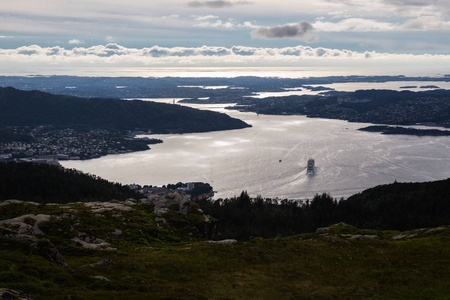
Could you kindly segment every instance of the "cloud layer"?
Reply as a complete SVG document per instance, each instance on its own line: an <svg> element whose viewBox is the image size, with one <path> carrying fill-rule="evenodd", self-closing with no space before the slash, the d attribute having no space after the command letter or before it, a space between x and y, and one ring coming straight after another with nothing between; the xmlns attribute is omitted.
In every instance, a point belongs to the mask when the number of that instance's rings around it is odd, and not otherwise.
<svg viewBox="0 0 450 300"><path fill-rule="evenodd" d="M349 50L320 47L299 46L278 48L237 46L229 47L163 47L157 46L142 48L127 48L115 43L88 47L76 47L69 49L60 46L42 47L36 45L24 46L13 49L0 49L0 75L53 75L106 76L153 76L158 77L171 76L194 77L275 76L287 77L341 75L398 75L431 76L449 74L446 66L450 65L450 55L421 55L382 53L371 51L358 52ZM195 75L197 70L208 69ZM285 71L295 68L296 72Z"/></svg>
<svg viewBox="0 0 450 300"><path fill-rule="evenodd" d="M389 59L438 57L450 59L450 55L420 55L380 53L372 51L360 52L319 47L302 46L275 48L236 46L230 47L215 47L211 46L193 47L164 47L156 46L138 49L124 47L115 43L108 44L89 47L75 47L69 50L59 46L51 47L41 47L37 45L24 46L14 49L0 49L0 61L53 61L54 63L66 61L105 62L105 63L138 62L150 65L161 63L179 62L183 61L188 64L197 61L238 61L254 61L266 59L271 60L282 60L289 61L305 59Z"/></svg>
<svg viewBox="0 0 450 300"><path fill-rule="evenodd" d="M109 0L107 6L105 0L87 0L71 1L49 0L41 1L29 0L10 1L0 9L0 38L3 47L16 47L24 45L37 44L41 46L60 45L82 45L90 46L108 42L114 42L133 47L143 47L149 43L167 46L200 46L204 44L210 44L230 47L235 44L265 47L278 47L291 46L299 39L307 42L318 41L317 45L327 48L344 48L362 52L368 50L420 53L448 53L450 33L450 1L442 0L377 0L373 1L353 0L324 0L306 1L290 0L277 1L263 0L135 0L131 1ZM412 33L417 46L408 39L408 47L404 47L404 32ZM367 33L364 37L361 32Z"/></svg>

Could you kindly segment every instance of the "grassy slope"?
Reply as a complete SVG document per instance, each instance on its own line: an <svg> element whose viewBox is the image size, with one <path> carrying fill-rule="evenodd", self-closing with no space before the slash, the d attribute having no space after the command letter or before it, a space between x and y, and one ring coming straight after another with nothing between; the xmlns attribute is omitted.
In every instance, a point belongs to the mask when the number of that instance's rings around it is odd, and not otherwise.
<svg viewBox="0 0 450 300"><path fill-rule="evenodd" d="M23 291L39 299L281 299L412 299L446 299L450 293L449 278L450 248L450 227L430 231L426 229L414 231L415 237L398 241L391 239L399 232L388 231L361 230L352 227L334 226L328 232L305 234L286 238L264 239L255 239L249 242L228 245L210 244L191 238L183 238L180 231L156 227L155 216L144 206L136 206L134 212L121 212L121 217L117 219L112 212L99 217L83 208L82 204L70 205L65 207L46 205L38 206L17 204L2 208L2 220L27 213L43 213L63 216L69 209L76 209L80 213L70 213L87 234L105 239L118 249L114 251L105 251L84 249L69 242L67 238L72 236L71 219L53 219L40 225L46 235L60 251L69 266L68 270L46 260L27 244L0 238L0 286ZM376 239L353 240L344 234L378 235ZM82 266L111 258L115 263L109 266L97 267ZM107 234L117 227L125 232L118 237ZM94 278L93 276L105 276L109 281Z"/></svg>

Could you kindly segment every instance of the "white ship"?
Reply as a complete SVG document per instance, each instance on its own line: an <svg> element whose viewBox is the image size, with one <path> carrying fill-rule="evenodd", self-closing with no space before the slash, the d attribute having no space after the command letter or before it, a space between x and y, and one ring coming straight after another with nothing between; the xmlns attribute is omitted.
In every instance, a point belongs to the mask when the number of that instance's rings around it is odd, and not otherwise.
<svg viewBox="0 0 450 300"><path fill-rule="evenodd" d="M307 174L309 175L313 175L315 171L315 160L313 158L309 158L311 159L308 159L307 164Z"/></svg>

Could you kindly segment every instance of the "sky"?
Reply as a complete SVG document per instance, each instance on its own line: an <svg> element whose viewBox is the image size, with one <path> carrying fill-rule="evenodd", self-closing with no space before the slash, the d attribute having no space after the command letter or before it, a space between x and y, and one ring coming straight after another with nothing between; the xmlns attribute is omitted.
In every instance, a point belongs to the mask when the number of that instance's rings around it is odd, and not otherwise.
<svg viewBox="0 0 450 300"><path fill-rule="evenodd" d="M368 73L399 72L427 75L450 74L450 20L450 0L269 0L82 0L0 0L0 75L33 74L67 74L106 72L113 70L183 68L253 68L353 69Z"/></svg>

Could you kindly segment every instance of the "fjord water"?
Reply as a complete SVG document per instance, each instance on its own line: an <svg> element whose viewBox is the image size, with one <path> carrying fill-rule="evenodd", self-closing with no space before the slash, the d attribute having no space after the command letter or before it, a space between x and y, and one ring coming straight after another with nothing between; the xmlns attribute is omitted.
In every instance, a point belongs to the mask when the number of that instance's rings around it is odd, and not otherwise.
<svg viewBox="0 0 450 300"><path fill-rule="evenodd" d="M151 150L126 154L112 155L88 161L66 161L61 163L66 167L78 169L116 182L161 185L170 183L200 181L210 183L217 192L216 198L233 197L245 189L252 196L275 197L297 199L311 198L317 193L328 192L334 197L345 197L377 185L397 182L416 182L438 180L450 177L450 137L421 137L401 135L385 135L357 130L370 124L296 116L272 116L224 110L223 105L190 105L195 107L225 112L234 117L244 120L254 127L238 130L177 135L152 135L152 137L163 139L163 144L153 145ZM311 156L316 162L316 173L312 176L306 175L306 162Z"/></svg>

